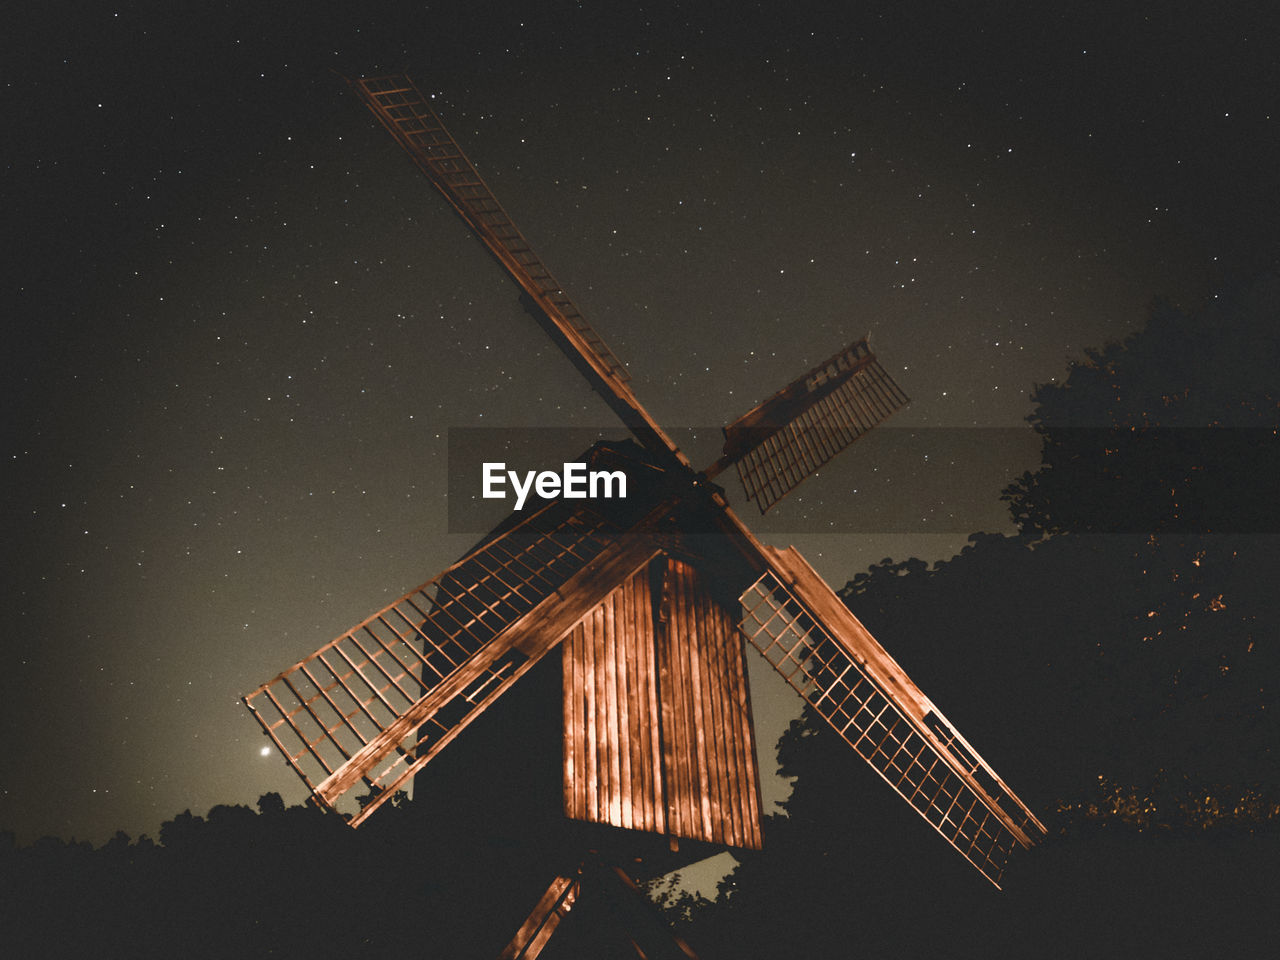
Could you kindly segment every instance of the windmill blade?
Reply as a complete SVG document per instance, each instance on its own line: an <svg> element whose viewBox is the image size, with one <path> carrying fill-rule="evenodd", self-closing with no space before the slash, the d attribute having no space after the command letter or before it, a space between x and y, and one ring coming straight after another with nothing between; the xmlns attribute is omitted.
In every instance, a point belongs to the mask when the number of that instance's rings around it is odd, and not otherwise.
<svg viewBox="0 0 1280 960"><path fill-rule="evenodd" d="M1044 826L961 736L793 547L785 551L761 547L769 568L742 596L742 629L750 642L865 761L952 845L998 888L1014 846L1029 847L1046 832Z"/></svg>
<svg viewBox="0 0 1280 960"><path fill-rule="evenodd" d="M659 552L643 532L619 537L614 527L589 510L555 502L509 530L487 542L445 572L358 625L242 698L279 750L321 803L333 807L346 792L363 783L371 797L351 823L359 825L558 643L607 594Z"/></svg>
<svg viewBox="0 0 1280 960"><path fill-rule="evenodd" d="M747 496L756 502L762 514L857 439L910 401L877 360L864 339L854 342L791 383L725 428L724 453L706 474L715 476L729 465L734 463Z"/></svg>
<svg viewBox="0 0 1280 960"><path fill-rule="evenodd" d="M547 322L542 325L594 388L648 449L689 466L675 444L640 404L628 385L630 377L623 365L594 330L533 250L422 94L405 74L358 79L351 84L369 108L517 283Z"/></svg>

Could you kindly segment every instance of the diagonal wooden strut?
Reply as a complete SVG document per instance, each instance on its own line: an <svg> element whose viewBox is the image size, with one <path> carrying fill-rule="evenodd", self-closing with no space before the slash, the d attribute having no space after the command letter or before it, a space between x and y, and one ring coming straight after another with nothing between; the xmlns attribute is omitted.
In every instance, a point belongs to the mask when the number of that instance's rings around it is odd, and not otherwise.
<svg viewBox="0 0 1280 960"><path fill-rule="evenodd" d="M498 956L498 960L536 960L560 923L572 908L579 892L580 881L576 878L567 876L555 876L513 938Z"/></svg>
<svg viewBox="0 0 1280 960"><path fill-rule="evenodd" d="M606 924L613 932L610 956L632 956L640 960L698 960L698 956L685 940L674 932L630 876L619 867L589 862L580 866L577 876L559 875L554 878L497 960L536 960L562 923ZM595 915L583 920L578 919L584 912ZM572 920L567 916L576 907Z"/></svg>
<svg viewBox="0 0 1280 960"><path fill-rule="evenodd" d="M772 568L743 594L743 629L749 641L854 750L940 834L998 888L1014 846L1029 847L1046 832L1042 824L959 734L798 553L767 548Z"/></svg>

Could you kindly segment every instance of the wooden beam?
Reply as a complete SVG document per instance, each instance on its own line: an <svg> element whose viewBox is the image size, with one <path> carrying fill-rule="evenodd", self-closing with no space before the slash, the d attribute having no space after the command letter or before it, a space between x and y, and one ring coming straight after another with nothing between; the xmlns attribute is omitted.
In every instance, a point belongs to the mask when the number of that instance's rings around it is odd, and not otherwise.
<svg viewBox="0 0 1280 960"><path fill-rule="evenodd" d="M579 880L568 876L555 876L513 938L498 956L498 960L534 960L541 952L561 921L574 905L579 891Z"/></svg>

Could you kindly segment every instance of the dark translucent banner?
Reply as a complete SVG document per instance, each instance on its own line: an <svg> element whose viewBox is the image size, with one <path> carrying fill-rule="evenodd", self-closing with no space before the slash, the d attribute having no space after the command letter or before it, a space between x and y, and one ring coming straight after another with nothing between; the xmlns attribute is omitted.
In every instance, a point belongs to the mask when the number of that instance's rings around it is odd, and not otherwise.
<svg viewBox="0 0 1280 960"><path fill-rule="evenodd" d="M756 530L772 533L964 534L1010 528L1013 516L1049 529L1107 533L1279 533L1280 439L1276 431L1257 429L1054 429L1048 443L1028 428L902 428L886 425L875 429L804 481L763 518L743 496L732 467L716 477L734 508ZM453 533L483 534L513 513L519 516L553 496L618 497L617 480L590 477L587 452L600 440L629 443L618 429L455 428L448 432L448 528ZM698 469L719 457L722 434L718 428L683 428L670 432Z"/></svg>

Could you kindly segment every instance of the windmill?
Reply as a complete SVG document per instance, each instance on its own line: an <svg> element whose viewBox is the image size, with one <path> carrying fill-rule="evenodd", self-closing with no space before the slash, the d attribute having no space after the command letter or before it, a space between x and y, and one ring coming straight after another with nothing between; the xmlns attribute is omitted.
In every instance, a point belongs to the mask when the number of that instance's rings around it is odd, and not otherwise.
<svg viewBox="0 0 1280 960"><path fill-rule="evenodd" d="M245 703L320 805L336 808L362 789L368 792L348 822L359 827L493 707L550 676L557 702L556 845L577 844L596 853L560 863L501 957L537 957L564 918L591 899L635 898L635 881L620 865L639 849L660 865L663 851L695 859L723 848L760 849L762 810L744 654L752 645L864 761L986 879L998 887L1012 852L1043 837L1044 827L795 550L761 544L736 515L712 480L731 466L762 513L908 400L862 339L843 348L725 428L723 455L699 472L633 394L626 370L565 294L411 81L398 75L354 80L353 89L521 288L525 306L634 435L632 440L596 444L583 456L592 468L627 477L628 496L620 500L553 498L510 516L456 563L245 696ZM661 947L641 948L633 937L636 956L661 956ZM678 943L672 956L693 954Z"/></svg>

